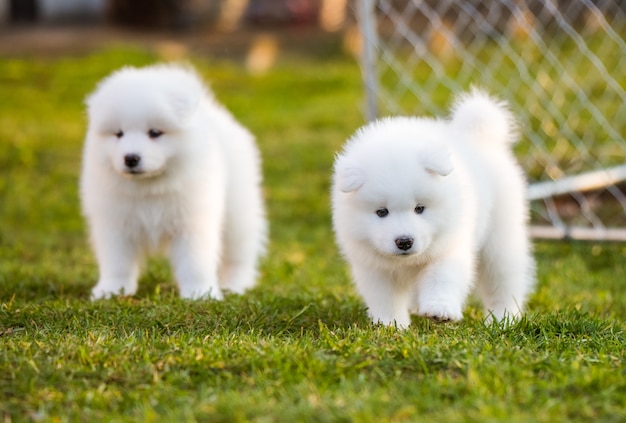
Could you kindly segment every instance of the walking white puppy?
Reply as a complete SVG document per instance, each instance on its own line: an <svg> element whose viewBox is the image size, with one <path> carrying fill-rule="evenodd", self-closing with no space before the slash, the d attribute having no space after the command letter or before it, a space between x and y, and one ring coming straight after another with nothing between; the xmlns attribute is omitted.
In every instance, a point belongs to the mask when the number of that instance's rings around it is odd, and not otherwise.
<svg viewBox="0 0 626 423"><path fill-rule="evenodd" d="M88 221L99 268L99 279L91 294L94 300L120 294L135 294L141 265L148 254L167 249L173 266L182 298L222 298L222 288L240 294L255 284L258 260L264 249L267 227L262 200L260 158L252 135L219 105L197 75L190 68L171 65L158 65L144 68L123 68L104 79L87 101L89 124L84 151L81 188L83 211Z"/></svg>
<svg viewBox="0 0 626 423"><path fill-rule="evenodd" d="M488 314L497 319L519 316L534 284L534 266L527 228L526 183L510 149L516 140L515 121L507 106L476 89L456 100L450 119L412 118L386 118L362 127L347 143L336 159L332 197L334 229L339 247L350 264L357 290L363 298L374 322L405 327L410 324L410 311L441 321L461 319L464 303L474 284Z"/></svg>

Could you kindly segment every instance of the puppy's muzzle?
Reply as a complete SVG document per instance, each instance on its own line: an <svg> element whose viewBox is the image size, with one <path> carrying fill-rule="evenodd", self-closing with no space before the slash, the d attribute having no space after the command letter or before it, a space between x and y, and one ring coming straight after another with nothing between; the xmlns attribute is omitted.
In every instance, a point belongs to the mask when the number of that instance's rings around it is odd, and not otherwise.
<svg viewBox="0 0 626 423"><path fill-rule="evenodd" d="M400 237L395 240L395 243L398 249L405 251L409 250L413 245L414 239L410 237Z"/></svg>

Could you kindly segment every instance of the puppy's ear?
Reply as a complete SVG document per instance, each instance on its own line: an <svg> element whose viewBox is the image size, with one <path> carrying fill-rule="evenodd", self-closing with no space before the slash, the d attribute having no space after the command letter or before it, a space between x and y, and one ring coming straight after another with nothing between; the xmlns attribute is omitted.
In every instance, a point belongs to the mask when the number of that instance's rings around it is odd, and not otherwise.
<svg viewBox="0 0 626 423"><path fill-rule="evenodd" d="M357 166L355 164L345 160L339 159L336 164L335 169L335 181L336 185L341 192L348 193L357 190L365 183L365 173Z"/></svg>
<svg viewBox="0 0 626 423"><path fill-rule="evenodd" d="M447 149L442 147L440 148L434 148L424 154L421 161L427 172L433 174L433 175L446 176L453 171L453 162Z"/></svg>

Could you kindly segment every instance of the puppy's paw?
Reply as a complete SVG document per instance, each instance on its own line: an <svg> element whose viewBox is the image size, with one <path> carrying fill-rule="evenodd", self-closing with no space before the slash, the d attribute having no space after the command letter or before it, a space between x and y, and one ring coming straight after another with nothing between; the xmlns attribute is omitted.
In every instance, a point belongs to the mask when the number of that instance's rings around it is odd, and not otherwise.
<svg viewBox="0 0 626 423"><path fill-rule="evenodd" d="M405 329L409 327L411 323L410 316L408 313L405 315L383 316L373 316L370 312L370 316L374 324L381 324L390 327L396 327L399 329Z"/></svg>
<svg viewBox="0 0 626 423"><path fill-rule="evenodd" d="M189 286L181 285L179 288L181 298L191 300L205 300L210 299L219 301L223 300L223 293L219 288L215 286L211 287L203 286Z"/></svg>
<svg viewBox="0 0 626 423"><path fill-rule="evenodd" d="M418 315L429 318L437 322L445 322L462 320L462 307L450 304L438 302L431 302L429 303L424 303L419 305Z"/></svg>
<svg viewBox="0 0 626 423"><path fill-rule="evenodd" d="M109 299L118 296L131 296L135 294L137 289L136 284L131 282L107 281L100 280L91 292L91 300L94 301L102 299Z"/></svg>
<svg viewBox="0 0 626 423"><path fill-rule="evenodd" d="M521 317L522 311L518 306L514 304L513 306L505 307L496 307L492 309L486 309L485 312L486 314L485 323L488 324L498 323L506 326L515 322Z"/></svg>
<svg viewBox="0 0 626 423"><path fill-rule="evenodd" d="M234 275L229 278L222 283L220 283L220 288L223 290L233 294L242 295L248 290L254 287L256 283L254 272L249 272L249 275ZM232 277L237 276L239 277Z"/></svg>
<svg viewBox="0 0 626 423"><path fill-rule="evenodd" d="M90 299L93 301L112 298L120 294L119 292L116 292L104 289L98 287L94 287L91 292Z"/></svg>

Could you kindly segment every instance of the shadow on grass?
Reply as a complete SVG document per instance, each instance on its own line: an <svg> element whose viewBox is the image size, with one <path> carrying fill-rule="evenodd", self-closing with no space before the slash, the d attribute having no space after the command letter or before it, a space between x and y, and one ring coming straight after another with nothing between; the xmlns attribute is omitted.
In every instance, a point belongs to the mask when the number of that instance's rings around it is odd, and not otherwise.
<svg viewBox="0 0 626 423"><path fill-rule="evenodd" d="M178 332L194 333L202 337L216 333L253 333L289 337L318 331L320 325L333 329L346 329L356 324L365 326L369 324L364 308L356 298L341 298L331 295L308 293L299 295L281 296L257 290L242 296L228 295L224 301L191 301L179 299L174 293L156 294L149 297L121 297L93 302L87 301L88 293L81 290L80 294L71 298L66 294L56 300L31 302L22 298L18 300L4 299L3 316L4 327L20 326L39 331L44 325L46 330L61 331L80 331L87 327L107 327L118 335L146 331L155 334L172 335Z"/></svg>

